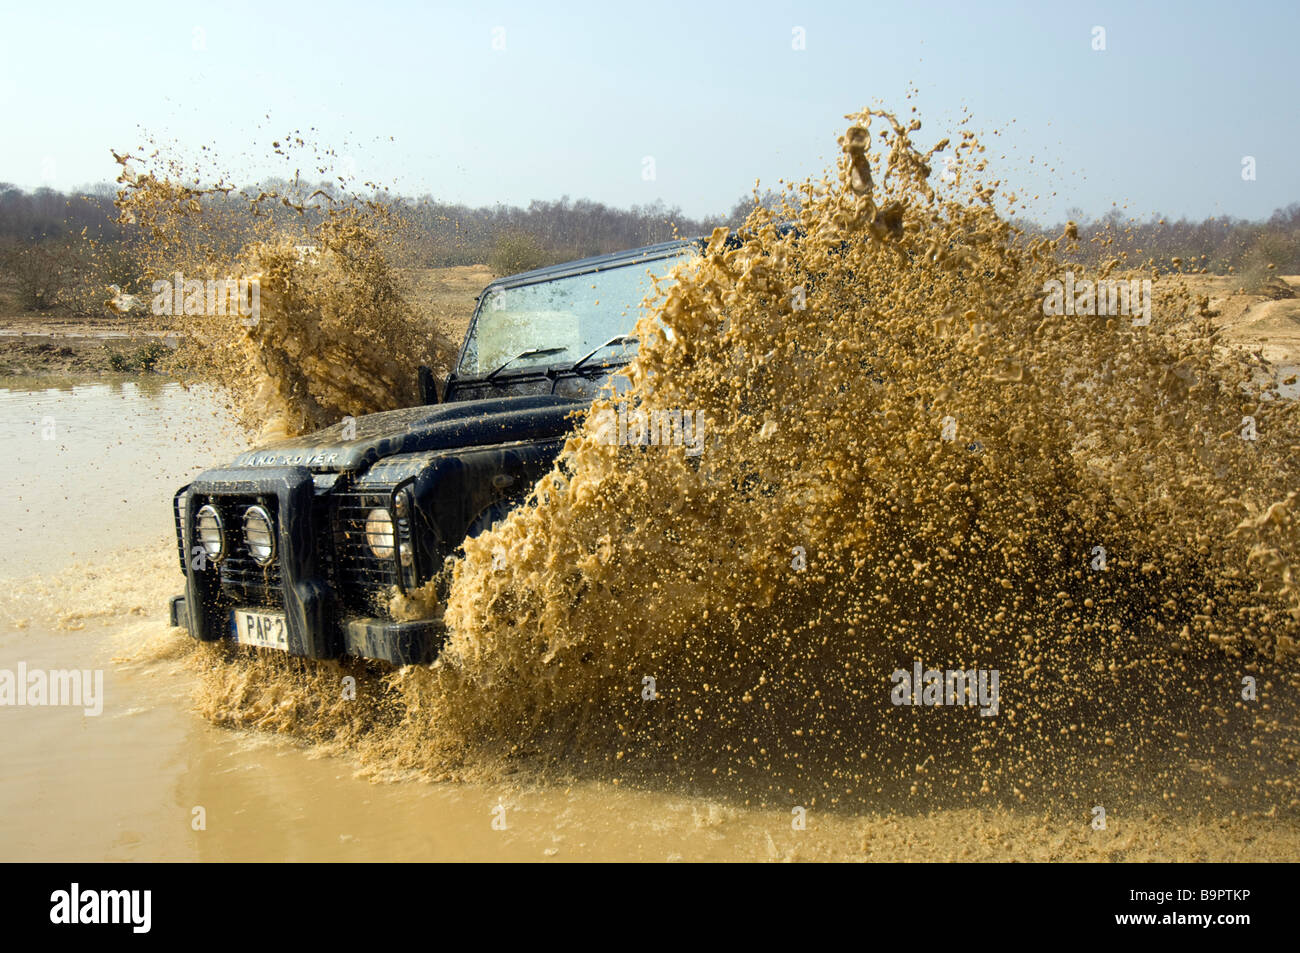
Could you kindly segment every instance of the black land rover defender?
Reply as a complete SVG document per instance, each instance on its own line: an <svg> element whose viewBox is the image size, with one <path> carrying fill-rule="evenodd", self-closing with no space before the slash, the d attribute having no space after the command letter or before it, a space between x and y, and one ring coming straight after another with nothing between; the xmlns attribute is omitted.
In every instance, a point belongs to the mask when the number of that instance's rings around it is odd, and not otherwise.
<svg viewBox="0 0 1300 953"><path fill-rule="evenodd" d="M405 593L431 580L463 540L485 530L525 499L538 479L550 469L580 411L590 403L612 372L629 361L636 342L630 336L652 279L702 250L700 240L680 240L546 268L496 280L480 296L455 367L440 396L428 368L419 368L423 405L350 419L318 432L243 453L230 466L206 471L175 494L174 509L185 593L171 599L171 621L202 641L223 639L315 658L358 656L400 665L431 662L446 636L440 620L394 621L384 609L394 587Z"/></svg>

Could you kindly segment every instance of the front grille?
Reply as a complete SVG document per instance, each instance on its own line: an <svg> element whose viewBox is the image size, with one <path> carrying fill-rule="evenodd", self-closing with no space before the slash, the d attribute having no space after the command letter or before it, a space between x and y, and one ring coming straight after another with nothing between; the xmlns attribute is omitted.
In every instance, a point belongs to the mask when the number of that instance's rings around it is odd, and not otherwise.
<svg viewBox="0 0 1300 953"><path fill-rule="evenodd" d="M204 501L219 509L225 529L226 553L217 565L222 589L243 605L283 607L282 576L278 549L268 566L260 566L249 553L243 535L243 515L248 507L257 504L267 509L274 524L278 526L278 507L275 497L235 496L209 496Z"/></svg>
<svg viewBox="0 0 1300 953"><path fill-rule="evenodd" d="M278 560L274 560L267 566L259 566L249 555L231 553L220 564L221 577L223 586L246 589L256 588L279 589L282 581Z"/></svg>
<svg viewBox="0 0 1300 953"><path fill-rule="evenodd" d="M393 488L359 488L342 486L326 497L316 497L311 520L315 526L315 571L327 580L345 610L367 615L386 614L385 603L392 588L399 582L394 558L379 559L370 551L365 534L366 517L373 509L391 509ZM251 557L243 536L243 514L252 504L266 507L274 526L279 527L278 499L272 496L203 494L193 500L193 512L208 503L219 510L225 530L226 552L216 567L222 592L237 606L280 608L284 606L281 554L278 549L269 565L262 567ZM397 526L398 540L410 540L410 525L402 520Z"/></svg>
<svg viewBox="0 0 1300 953"><path fill-rule="evenodd" d="M376 508L390 509L392 489L372 490L351 488L333 493L333 524L334 530L333 565L337 587L344 604L350 608L367 613L375 611L390 588L398 584L396 564L392 558L380 559L373 555L366 541L365 526L367 514Z"/></svg>

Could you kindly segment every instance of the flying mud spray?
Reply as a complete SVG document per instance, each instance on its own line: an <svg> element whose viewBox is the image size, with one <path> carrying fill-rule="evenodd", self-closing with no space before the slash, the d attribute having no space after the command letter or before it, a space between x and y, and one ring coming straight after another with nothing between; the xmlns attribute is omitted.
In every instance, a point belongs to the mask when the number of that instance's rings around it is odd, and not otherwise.
<svg viewBox="0 0 1300 953"><path fill-rule="evenodd" d="M389 672L202 647L199 710L218 723L282 731L358 757L378 776L499 777L517 772L694 791L740 803L879 811L1004 804L1083 818L1094 804L1148 804L1168 813L1295 813L1297 640L1300 624L1297 410L1257 358L1219 346L1209 310L1148 266L1114 260L1099 270L1070 262L1077 236L1032 237L996 212L1000 183L985 181L984 148L969 130L926 151L914 141L921 123L871 109L850 117L836 171L786 189L783 209L756 208L730 244L719 229L701 258L661 284L641 325L628 398L649 410L694 407L708 421L703 452L609 444L588 417L527 503L449 562L445 604L433 591L393 604L400 616L443 610L452 635L437 664ZM233 384L248 414L297 430L404 403L416 363L436 361L383 261L383 215L351 206L332 210L317 227L321 256L304 262L287 241L244 244L237 263L262 275L261 323L226 335L210 323L186 338L180 361ZM1045 292L1069 270L1077 280L1155 279L1150 323L1044 308ZM126 184L124 210L146 225L160 195L176 210L194 198L156 181ZM953 703L949 672L997 676L993 706ZM958 158L942 181L931 164L947 148ZM339 681L358 677L357 702L340 698ZM899 705L897 672L920 676Z"/></svg>
<svg viewBox="0 0 1300 953"><path fill-rule="evenodd" d="M119 222L142 233L141 262L146 282L158 293L151 309L177 349L169 369L180 378L218 382L227 392L237 419L258 434L259 441L311 431L353 416L417 403L415 368L422 364L448 369L456 348L413 307L410 291L390 252L403 234L402 224L378 198L366 200L350 193L344 179L328 193L318 190L307 196L296 181L283 190L247 196L224 184L202 186L202 174L172 161L143 174L134 169L135 156L114 154L122 168L118 198ZM205 286L219 284L255 287L254 307L235 307Z"/></svg>

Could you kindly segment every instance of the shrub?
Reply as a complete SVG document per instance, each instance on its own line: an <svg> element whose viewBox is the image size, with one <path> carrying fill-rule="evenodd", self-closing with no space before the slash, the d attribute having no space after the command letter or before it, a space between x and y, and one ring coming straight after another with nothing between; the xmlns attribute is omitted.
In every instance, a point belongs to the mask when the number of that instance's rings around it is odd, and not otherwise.
<svg viewBox="0 0 1300 953"><path fill-rule="evenodd" d="M488 263L489 267L498 275L506 275L541 267L549 262L549 257L539 241L531 234L520 231L511 231L500 234L494 243Z"/></svg>
<svg viewBox="0 0 1300 953"><path fill-rule="evenodd" d="M20 305L26 310L47 311L59 303L69 271L69 251L64 245L48 242L16 243L5 248L0 256L0 262L11 275Z"/></svg>
<svg viewBox="0 0 1300 953"><path fill-rule="evenodd" d="M166 345L156 340L152 340L128 352L114 351L108 355L107 363L111 371L122 373L145 373L154 371L169 351Z"/></svg>

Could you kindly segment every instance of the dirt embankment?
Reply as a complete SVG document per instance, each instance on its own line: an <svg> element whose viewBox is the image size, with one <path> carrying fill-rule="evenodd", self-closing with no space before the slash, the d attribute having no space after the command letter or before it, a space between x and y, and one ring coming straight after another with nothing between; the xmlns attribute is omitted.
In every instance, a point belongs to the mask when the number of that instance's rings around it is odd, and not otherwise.
<svg viewBox="0 0 1300 953"><path fill-rule="evenodd" d="M422 269L408 273L416 300L426 307L431 322L458 345L462 341L474 309L477 297L496 276L486 264L440 268Z"/></svg>
<svg viewBox="0 0 1300 953"><path fill-rule="evenodd" d="M157 336L141 333L107 333L94 328L86 330L68 330L38 326L21 330L6 328L0 329L0 377L96 377L107 374L142 373L154 370L160 357L168 350Z"/></svg>
<svg viewBox="0 0 1300 953"><path fill-rule="evenodd" d="M1180 277L1194 296L1208 296L1210 310L1217 313L1216 322L1223 328L1225 343L1240 345L1261 352L1266 359L1279 364L1300 364L1300 275L1274 276L1264 285L1247 290L1240 278L1233 276L1197 276Z"/></svg>

